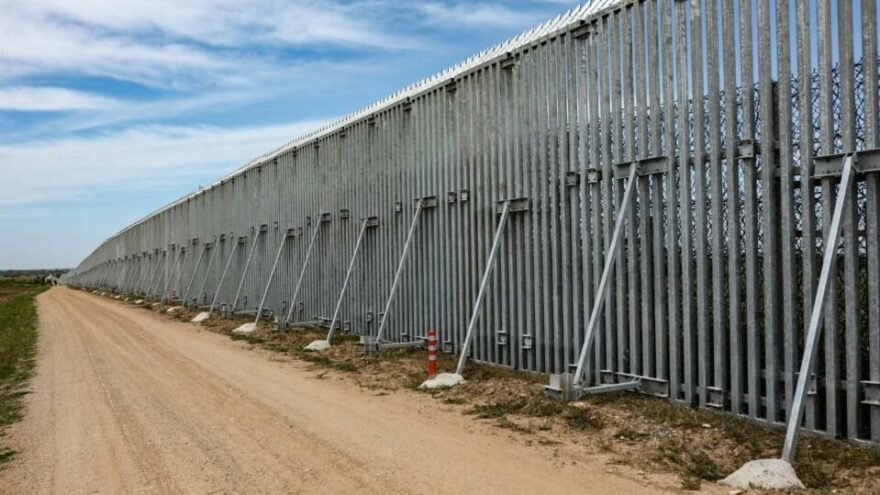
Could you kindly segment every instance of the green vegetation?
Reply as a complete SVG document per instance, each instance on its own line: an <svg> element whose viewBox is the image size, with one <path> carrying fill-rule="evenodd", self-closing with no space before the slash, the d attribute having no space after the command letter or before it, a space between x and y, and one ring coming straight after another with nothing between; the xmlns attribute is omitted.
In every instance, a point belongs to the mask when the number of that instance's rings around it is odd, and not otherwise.
<svg viewBox="0 0 880 495"><path fill-rule="evenodd" d="M25 387L27 381L33 373L37 339L37 313L34 297L48 287L43 285L29 285L18 282L0 282L0 464L10 459L16 453L1 443L5 428L22 418L22 398L27 393Z"/></svg>

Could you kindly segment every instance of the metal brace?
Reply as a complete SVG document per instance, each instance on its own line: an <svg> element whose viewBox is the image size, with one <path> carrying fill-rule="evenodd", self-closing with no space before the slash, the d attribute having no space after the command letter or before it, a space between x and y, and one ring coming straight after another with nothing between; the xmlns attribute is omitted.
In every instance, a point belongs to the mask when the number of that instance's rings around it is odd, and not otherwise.
<svg viewBox="0 0 880 495"><path fill-rule="evenodd" d="M852 167L855 173L860 174L873 173L880 172L880 147L875 149L863 150L848 154L838 154L819 156L813 157L814 167L814 172L811 178L816 178L839 177L843 172L845 156L852 155L853 159Z"/></svg>
<svg viewBox="0 0 880 495"><path fill-rule="evenodd" d="M560 373L556 374L551 374L549 384L544 386L545 394L552 398L562 401L573 401L578 400L587 395L594 395L613 392L633 390L639 390L641 383L641 378L636 378L627 382L604 384L591 387L581 387L577 385L574 375L570 373Z"/></svg>
<svg viewBox="0 0 880 495"><path fill-rule="evenodd" d="M461 348L456 373L461 374L470 350L470 346L478 319L488 284L489 278L493 270L497 255L509 216L513 212L527 212L529 203L527 198L516 198L504 200L496 204L496 211L500 216L490 251L488 255L484 272L482 276L479 288L468 325L464 341ZM500 212L497 211L500 204Z"/></svg>

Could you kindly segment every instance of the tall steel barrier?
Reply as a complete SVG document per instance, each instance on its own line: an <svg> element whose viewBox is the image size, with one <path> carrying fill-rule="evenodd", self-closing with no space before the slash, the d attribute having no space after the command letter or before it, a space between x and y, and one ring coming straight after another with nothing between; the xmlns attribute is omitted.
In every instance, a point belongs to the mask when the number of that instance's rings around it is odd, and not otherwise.
<svg viewBox="0 0 880 495"><path fill-rule="evenodd" d="M880 444L880 125L878 121L878 1L643 0L589 3L256 160L227 177L148 216L113 236L63 279L66 284L128 291L159 298L181 293L194 277L188 302L206 306L214 299L238 311L255 311L280 244L286 238L266 306L280 321L301 322L330 318L361 228L364 233L342 309L342 329L372 336L386 317L385 339L411 341L436 327L444 351L459 353L501 209L510 212L470 352L473 359L539 372L563 372L576 360L596 292L628 173L637 166L634 206L627 212L610 293L587 365L592 383L613 383L639 376L649 391L678 402L719 409L771 424L782 424L789 409L822 254L829 248L837 253L819 354L807 401L805 427L829 435ZM844 155L855 154L857 175L841 238L825 242ZM389 314L383 313L413 219L417 222Z"/></svg>

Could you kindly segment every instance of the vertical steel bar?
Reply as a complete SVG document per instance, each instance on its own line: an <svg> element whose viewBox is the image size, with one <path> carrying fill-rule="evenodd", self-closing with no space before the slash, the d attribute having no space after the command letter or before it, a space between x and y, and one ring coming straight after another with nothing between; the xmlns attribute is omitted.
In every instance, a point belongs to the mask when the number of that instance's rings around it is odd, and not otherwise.
<svg viewBox="0 0 880 495"><path fill-rule="evenodd" d="M880 384L880 173L868 174L866 190L866 233L868 292L867 304L868 312L868 378L872 381ZM865 147L869 149L880 147L880 111L878 111L878 52L877 7L876 0L861 0L862 61L865 101L864 99L864 135ZM873 406L870 413L870 440L880 444L880 407Z"/></svg>

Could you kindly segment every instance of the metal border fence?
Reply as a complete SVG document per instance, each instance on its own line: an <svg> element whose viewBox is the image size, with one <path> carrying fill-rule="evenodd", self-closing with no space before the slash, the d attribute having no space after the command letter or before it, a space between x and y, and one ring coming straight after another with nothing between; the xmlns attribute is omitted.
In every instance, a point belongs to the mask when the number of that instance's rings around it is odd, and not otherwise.
<svg viewBox="0 0 880 495"><path fill-rule="evenodd" d="M677 402L718 409L775 425L783 425L789 410L822 254L829 248L837 252L819 353L806 404L805 427L827 435L880 445L880 147L877 0L690 0L592 1L254 161L204 189L176 201L112 236L62 279L63 283L167 299L173 294L195 305L223 304L230 311L254 313L265 291L266 309L282 323L328 320L352 259L351 281L342 303L342 330L374 337L384 319L383 338L393 342L411 342L436 327L442 350L458 354L501 214L507 223L478 318L470 358L513 368L551 373L568 372L578 356L623 195L624 179L635 169L634 201L628 210L608 297L587 364L590 383L609 384L640 377L647 391ZM854 193L844 213L842 242L825 242L844 155L854 155L858 162ZM397 290L393 305L387 304L392 284Z"/></svg>

